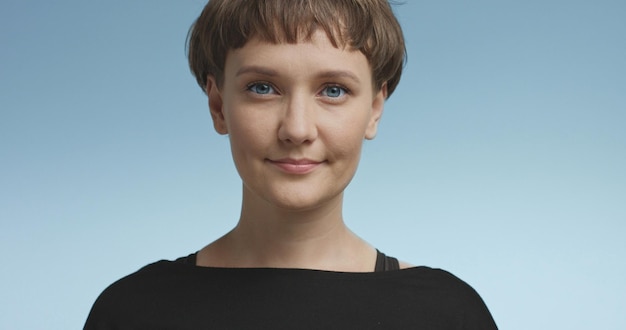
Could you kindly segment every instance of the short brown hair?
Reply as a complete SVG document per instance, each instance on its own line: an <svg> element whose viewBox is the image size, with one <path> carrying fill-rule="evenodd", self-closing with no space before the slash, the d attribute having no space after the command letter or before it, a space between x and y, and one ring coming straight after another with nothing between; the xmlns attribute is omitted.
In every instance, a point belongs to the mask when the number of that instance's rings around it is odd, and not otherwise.
<svg viewBox="0 0 626 330"><path fill-rule="evenodd" d="M205 89L208 76L214 76L218 84L222 84L226 57L229 50L243 47L252 37L273 43L296 43L301 40L309 40L316 30L322 29L335 47L348 47L361 51L367 58L372 69L374 88L379 89L387 82L387 96L391 95L399 81L406 56L406 52L402 30L387 0L210 0L190 29L187 40L189 65L201 88Z"/></svg>

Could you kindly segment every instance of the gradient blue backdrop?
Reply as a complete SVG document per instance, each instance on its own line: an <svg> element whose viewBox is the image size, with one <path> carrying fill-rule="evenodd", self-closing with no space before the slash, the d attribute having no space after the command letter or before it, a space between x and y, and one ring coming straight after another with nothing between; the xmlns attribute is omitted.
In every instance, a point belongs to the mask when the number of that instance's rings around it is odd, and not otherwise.
<svg viewBox="0 0 626 330"><path fill-rule="evenodd" d="M366 143L360 170L347 192L345 216L351 228L380 249L412 263L448 269L474 286L483 296L501 329L626 329L626 2L620 0L410 1L396 9L406 34L409 59L400 87L387 103L378 139ZM234 225L239 212L240 182L231 162L227 138L213 132L205 98L188 71L183 47L187 30L204 5L202 0L108 1L0 1L0 288L0 329L80 329L95 298L109 283L152 261L186 255L225 233Z"/></svg>

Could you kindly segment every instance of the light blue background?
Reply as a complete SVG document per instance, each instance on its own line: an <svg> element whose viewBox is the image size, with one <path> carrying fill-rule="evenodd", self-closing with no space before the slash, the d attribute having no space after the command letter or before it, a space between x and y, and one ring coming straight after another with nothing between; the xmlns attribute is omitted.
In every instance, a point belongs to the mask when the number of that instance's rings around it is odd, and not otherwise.
<svg viewBox="0 0 626 330"><path fill-rule="evenodd" d="M412 263L445 268L470 283L481 293L501 329L626 329L626 2L620 0L410 1L396 9L406 34L409 59L400 87L387 103L378 139L366 143L360 170L347 192L345 216L350 226L379 249ZM2 0L0 7L0 275L0 329L80 329L94 300L108 284L152 261L186 255L225 233L234 225L239 212L240 182L230 158L227 138L213 132L205 98L188 71L183 47L187 30L205 3L199 0L111 1L34 1Z"/></svg>

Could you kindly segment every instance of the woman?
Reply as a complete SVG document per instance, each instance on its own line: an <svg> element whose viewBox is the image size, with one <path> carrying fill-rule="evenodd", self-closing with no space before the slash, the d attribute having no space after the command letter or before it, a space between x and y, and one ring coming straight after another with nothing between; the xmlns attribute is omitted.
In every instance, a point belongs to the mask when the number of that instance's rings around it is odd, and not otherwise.
<svg viewBox="0 0 626 330"><path fill-rule="evenodd" d="M405 54L402 31L386 0L324 0L272 1L212 0L207 5L191 30L189 42L189 60L193 73L206 93L215 130L229 137L234 162L242 181L242 208L237 226L227 234L187 257L151 264L111 285L98 298L85 325L86 329L166 328L187 329L210 328L329 328L496 329L495 324L482 300L471 287L445 271L413 266L384 255L348 229L342 218L343 193L357 169L363 140L375 137L385 101L393 92L399 81Z"/></svg>

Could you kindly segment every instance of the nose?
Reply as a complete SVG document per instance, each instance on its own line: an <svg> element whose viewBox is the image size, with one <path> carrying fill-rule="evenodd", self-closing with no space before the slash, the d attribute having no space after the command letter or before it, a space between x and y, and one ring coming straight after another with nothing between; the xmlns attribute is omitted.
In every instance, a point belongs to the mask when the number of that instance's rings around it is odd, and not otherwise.
<svg viewBox="0 0 626 330"><path fill-rule="evenodd" d="M282 141L297 145L311 142L317 138L318 132L317 128L316 115L312 101L307 100L306 97L292 97L287 103L282 115L278 132L278 138Z"/></svg>

